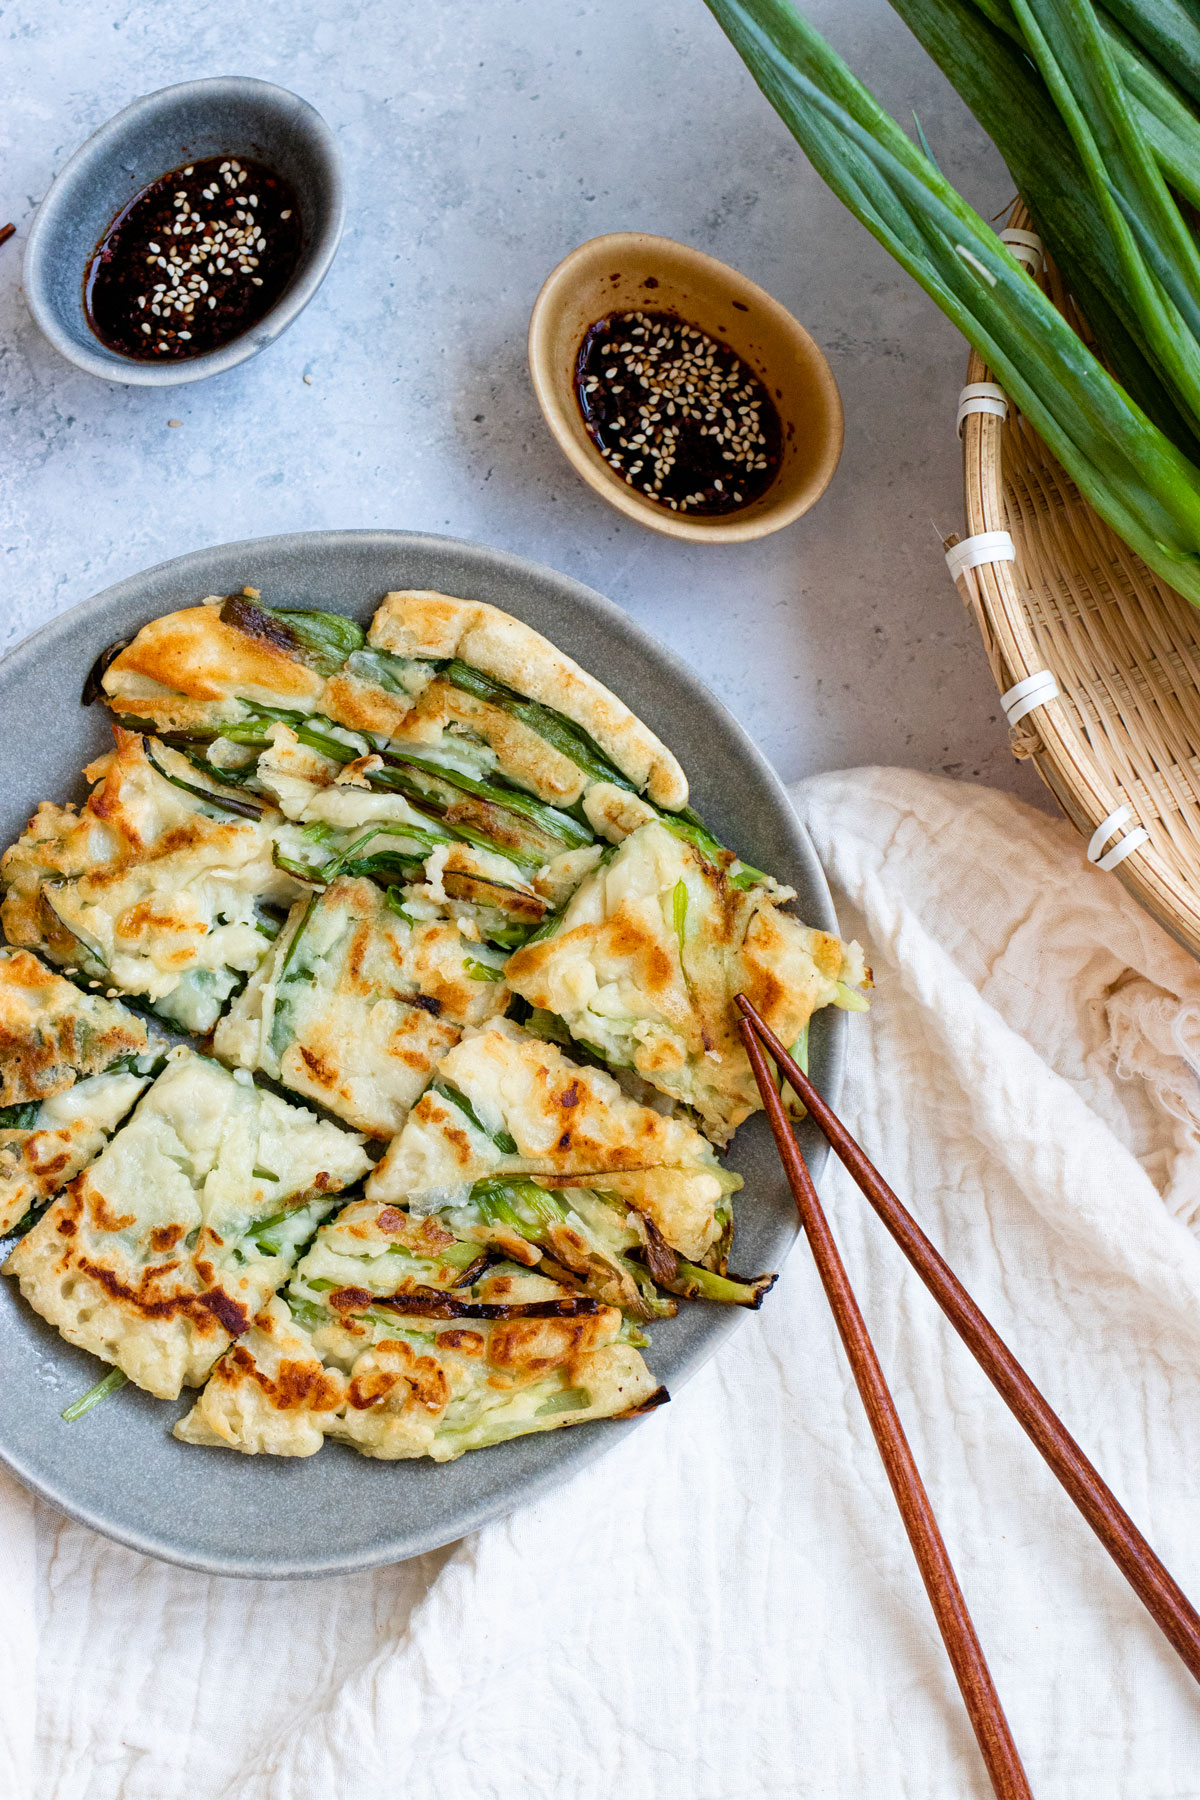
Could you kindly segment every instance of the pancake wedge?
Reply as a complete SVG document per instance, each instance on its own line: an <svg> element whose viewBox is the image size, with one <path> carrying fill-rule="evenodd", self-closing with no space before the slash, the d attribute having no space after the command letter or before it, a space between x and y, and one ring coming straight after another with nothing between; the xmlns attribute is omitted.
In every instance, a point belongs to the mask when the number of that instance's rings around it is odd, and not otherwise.
<svg viewBox="0 0 1200 1800"><path fill-rule="evenodd" d="M552 803L572 805L591 781L611 775L661 805L678 809L687 803L687 782L673 755L621 701L536 631L491 605L427 592L396 592L385 596L365 640L361 627L340 614L268 606L250 589L155 619L106 660L98 686L118 715L158 732L221 733L272 713L302 719L316 715L350 729L437 752L475 748L476 773L498 772L517 786Z"/></svg>
<svg viewBox="0 0 1200 1800"><path fill-rule="evenodd" d="M376 614L369 632L370 645L400 659L439 664L444 685L437 698L451 720L489 741L500 758L503 749L502 734L518 727L574 764L579 773L570 779L530 743L535 766L524 770L525 783L539 793L544 785L556 789L546 797L566 803L579 799L590 781L605 778L597 765L608 760L635 791L645 791L656 805L678 810L688 803L687 781L673 754L617 697L539 633L516 618L488 604L425 591L388 593ZM449 687L477 703L475 712L455 712L463 704L444 691ZM506 727L494 715L506 716Z"/></svg>
<svg viewBox="0 0 1200 1800"><path fill-rule="evenodd" d="M248 1075L232 1073L187 1049L179 1049L95 1162L75 1179L13 1251L5 1266L31 1305L70 1341L119 1366L132 1381L161 1398L175 1398L184 1384L198 1384L233 1338L239 1337L286 1276L301 1247L333 1204L329 1197L360 1178L369 1166L360 1138L254 1087Z"/></svg>
<svg viewBox="0 0 1200 1800"><path fill-rule="evenodd" d="M744 882L660 822L642 823L620 842L613 856L580 883L553 931L515 951L505 967L510 985L525 1001L562 1019L571 1035L616 1067L629 1069L696 1112L714 1143L726 1144L739 1123L761 1103L739 1036L733 997L743 991L787 1045L801 1037L814 1011L824 1005L866 1006L855 989L868 978L858 946L801 924L779 907L790 891Z"/></svg>
<svg viewBox="0 0 1200 1800"><path fill-rule="evenodd" d="M273 861L273 827L283 820L262 801L207 784L183 757L152 739L117 730L117 748L84 771L95 786L81 810L43 803L22 837L0 860L0 878L6 890L0 916L11 943L43 952L56 963L76 967L97 982L143 998L165 1017L189 1030L209 1031L231 993L256 966L281 922L275 909L288 907L302 887Z"/></svg>
<svg viewBox="0 0 1200 1800"><path fill-rule="evenodd" d="M313 1454L327 1437L346 1442L367 1456L388 1460L428 1457L439 1462L519 1436L649 1410L668 1398L650 1373L619 1311L562 1289L539 1274L496 1272L466 1291L392 1300L376 1299L364 1288L323 1290L321 1300L298 1298L304 1279L304 1264L286 1298L277 1298L255 1319L251 1330L221 1358L190 1414L175 1427L176 1437L193 1444L298 1457Z"/></svg>
<svg viewBox="0 0 1200 1800"><path fill-rule="evenodd" d="M163 1046L152 1040L142 1020L105 998L81 992L26 951L0 951L0 1237L13 1229L33 1205L54 1195L92 1159L144 1089Z"/></svg>
<svg viewBox="0 0 1200 1800"><path fill-rule="evenodd" d="M706 1139L683 1119L668 1117L626 1096L607 1072L575 1064L555 1045L530 1036L506 1019L469 1033L440 1060L434 1079L369 1179L367 1197L427 1212L468 1206L477 1182L525 1176L554 1187L571 1185L612 1192L650 1221L670 1246L697 1262L726 1245L731 1219L729 1197L741 1180L722 1168Z"/></svg>
<svg viewBox="0 0 1200 1800"><path fill-rule="evenodd" d="M405 887L406 898L427 916L451 916L475 922L481 935L506 946L523 940L604 852L590 840L590 829L525 795L488 786L456 769L418 765L391 752L356 755L340 739L324 738L329 754L316 749L311 731L304 742L290 728L278 723L257 763L256 782L293 823L278 832L277 862L306 880L325 881L330 864Z"/></svg>
<svg viewBox="0 0 1200 1800"><path fill-rule="evenodd" d="M483 1023L506 1007L509 998L498 959L445 918L414 921L401 903L368 880L340 877L319 894L296 903L282 932L216 1031L213 1048L225 1061L262 1072L316 1101L370 1136L390 1139L399 1129L439 1059L459 1038L463 1026Z"/></svg>

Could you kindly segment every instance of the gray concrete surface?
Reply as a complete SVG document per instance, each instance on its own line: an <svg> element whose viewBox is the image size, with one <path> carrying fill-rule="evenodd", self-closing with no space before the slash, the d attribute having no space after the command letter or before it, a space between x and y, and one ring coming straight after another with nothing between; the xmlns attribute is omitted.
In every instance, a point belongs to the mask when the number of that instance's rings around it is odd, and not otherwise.
<svg viewBox="0 0 1200 1800"><path fill-rule="evenodd" d="M0 15L0 213L19 227L0 259L0 647L128 572L197 546L302 527L389 526L448 532L535 556L601 589L684 655L747 724L784 776L875 761L903 764L1042 795L1033 772L1015 765L980 645L943 568L938 534L961 525L961 496L953 417L965 352L953 329L828 193L753 85L700 0L334 0L120 4L120 0L14 0ZM67 366L36 332L20 291L20 247L35 205L70 152L135 95L190 76L250 73L293 87L321 110L339 136L351 189L347 236L326 286L292 331L258 360L175 394L108 385ZM681 546L620 519L576 480L543 427L528 381L523 335L543 275L579 240L627 227L677 236L738 265L795 311L827 350L846 401L847 447L832 489L808 519L757 546ZM809 12L900 119L916 110L942 166L989 217L1010 199L1008 176L957 100L882 0L810 0Z"/></svg>

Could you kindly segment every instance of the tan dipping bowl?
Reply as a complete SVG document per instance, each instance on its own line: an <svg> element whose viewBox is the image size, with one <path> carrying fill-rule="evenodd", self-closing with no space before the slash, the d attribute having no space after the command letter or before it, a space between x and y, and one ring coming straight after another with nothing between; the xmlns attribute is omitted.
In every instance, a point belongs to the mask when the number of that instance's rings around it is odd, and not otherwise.
<svg viewBox="0 0 1200 1800"><path fill-rule="evenodd" d="M714 543L745 541L771 534L803 515L823 494L837 466L843 444L843 413L837 386L825 357L809 334L777 301L732 268L705 254L669 239L641 233L613 233L584 242L554 269L539 293L531 315L528 344L532 380L543 415L567 459L598 494L641 524L674 537ZM575 391L576 359L589 328L609 314L635 311L666 311L729 346L763 381L778 411L782 430L781 465L764 494L738 510L715 516L679 513L643 495L610 467L595 446L584 424Z"/></svg>

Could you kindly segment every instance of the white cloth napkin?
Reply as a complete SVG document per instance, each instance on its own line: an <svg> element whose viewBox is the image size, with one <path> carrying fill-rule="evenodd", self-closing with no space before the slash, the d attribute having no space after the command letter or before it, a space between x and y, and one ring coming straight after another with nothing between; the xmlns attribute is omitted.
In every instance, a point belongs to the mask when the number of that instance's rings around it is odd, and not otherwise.
<svg viewBox="0 0 1200 1800"><path fill-rule="evenodd" d="M990 1791L807 1253L799 1244L767 1305L671 1403L563 1489L439 1555L358 1577L278 1586L207 1578L146 1561L33 1504L10 1482L0 1488L0 1797L9 1800L334 1800L360 1793L428 1800L609 1800L618 1793L714 1800L862 1796L869 1800L956 1800ZM794 794L829 873L843 926L867 944L878 982L872 1014L855 1020L843 1112L1189 1591L1200 1598L1196 1471L1200 1463L1200 971L1116 884L1087 867L1075 834L1003 795L896 770L866 770L808 780ZM1200 1793L1200 1694L840 1170L822 1190L1039 1799L1192 1800Z"/></svg>

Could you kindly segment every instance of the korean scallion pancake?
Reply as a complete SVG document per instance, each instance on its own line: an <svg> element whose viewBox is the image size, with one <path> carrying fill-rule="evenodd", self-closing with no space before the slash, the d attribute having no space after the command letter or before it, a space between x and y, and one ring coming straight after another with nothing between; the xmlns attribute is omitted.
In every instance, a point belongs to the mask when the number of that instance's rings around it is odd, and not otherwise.
<svg viewBox="0 0 1200 1800"><path fill-rule="evenodd" d="M144 1089L161 1048L138 1017L102 995L83 992L26 951L0 951L0 1236L18 1226L31 1206L52 1196L92 1159Z"/></svg>
<svg viewBox="0 0 1200 1800"><path fill-rule="evenodd" d="M0 1126L0 1237L13 1230L37 1204L52 1197L92 1161L147 1086L150 1074L124 1068L83 1078L72 1087L44 1101L29 1103L27 1126Z"/></svg>
<svg viewBox="0 0 1200 1800"><path fill-rule="evenodd" d="M83 991L25 950L0 950L0 1111L34 1101L43 1101L66 1091L79 1080L104 1071L120 1058L141 1056L151 1048L145 1022L100 993Z"/></svg>
<svg viewBox="0 0 1200 1800"><path fill-rule="evenodd" d="M362 1297L357 1308L327 1309L312 1302L277 1298L257 1316L250 1331L221 1358L194 1407L174 1431L185 1443L299 1457L314 1453L328 1436L346 1442L367 1456L388 1460L428 1457L439 1462L516 1437L607 1417L629 1416L666 1399L630 1337L619 1311L570 1293L538 1274L486 1278L465 1297L449 1296L384 1306Z"/></svg>
<svg viewBox="0 0 1200 1800"><path fill-rule="evenodd" d="M560 1017L571 1034L615 1067L631 1069L661 1091L695 1110L712 1140L723 1145L760 1100L738 1033L734 996L744 992L784 1043L794 1043L817 1008L830 1004L864 1005L853 989L867 978L859 947L803 925L781 908L776 895L763 885L739 885L720 865L657 821L640 825L577 887L554 931L516 951L505 966L509 984L530 1004Z"/></svg>
<svg viewBox="0 0 1200 1800"><path fill-rule="evenodd" d="M513 1176L546 1177L552 1186L573 1179L593 1187L618 1189L627 1203L650 1217L667 1242L697 1260L723 1237L728 1216L728 1197L741 1181L721 1168L707 1140L684 1119L668 1117L626 1096L606 1071L574 1064L556 1045L532 1037L504 1018L469 1034L440 1061L433 1080L373 1173L367 1188L369 1198L408 1204L415 1210L431 1211L467 1203L474 1184L487 1178Z"/></svg>
<svg viewBox="0 0 1200 1800"><path fill-rule="evenodd" d="M24 1297L70 1341L119 1366L134 1382L160 1397L174 1398L185 1384L198 1384L232 1339L241 1334L287 1274L300 1249L332 1206L329 1197L360 1178L369 1166L361 1138L255 1087L247 1074L235 1074L187 1049L179 1049L95 1162L74 1180L12 1252L4 1268L18 1279Z"/></svg>
<svg viewBox="0 0 1200 1800"><path fill-rule="evenodd" d="M687 804L687 783L674 757L619 699L538 633L510 615L483 603L424 592L387 594L364 641L361 629L340 615L267 607L249 590L245 595L217 598L153 621L111 659L101 678L104 696L121 717L150 723L158 733L216 731L246 721L258 709L324 718L387 741L434 748L457 739L483 747L482 765L547 801L571 806L607 762L629 786L674 809Z"/></svg>
<svg viewBox="0 0 1200 1800"><path fill-rule="evenodd" d="M304 865L310 879L321 879L323 867L340 858L377 879L409 886L427 910L473 917L490 937L496 925L503 943L505 928L518 927L518 937L537 926L603 853L600 845L579 843L591 830L564 816L550 816L551 830L526 815L536 805L526 796L505 791L505 807L454 788L463 773L418 770L411 763L385 769L379 756L365 754L344 765L303 742L285 724L271 726L271 742L258 758L255 781L292 822L278 833L279 848L288 868ZM401 782L408 792L379 784L385 780ZM472 787L496 793L469 777Z"/></svg>
<svg viewBox="0 0 1200 1800"><path fill-rule="evenodd" d="M210 1030L227 998L263 956L281 920L272 910L287 907L302 887L273 861L273 829L282 817L255 798L216 789L173 749L118 729L116 750L84 771L95 786L81 810L43 802L26 831L0 862L6 893L0 913L8 939L147 1001L172 1022L199 1032Z"/></svg>
<svg viewBox="0 0 1200 1800"><path fill-rule="evenodd" d="M282 932L215 1033L214 1049L226 1062L263 1072L322 1105L373 1137L390 1138L399 1130L439 1059L457 1040L464 1025L481 1024L505 1008L509 997L497 958L479 943L468 940L450 918L415 920L379 887L365 879L338 878L320 894L297 901Z"/></svg>

